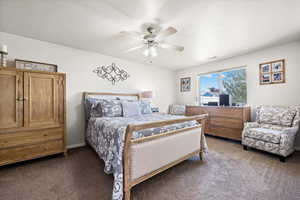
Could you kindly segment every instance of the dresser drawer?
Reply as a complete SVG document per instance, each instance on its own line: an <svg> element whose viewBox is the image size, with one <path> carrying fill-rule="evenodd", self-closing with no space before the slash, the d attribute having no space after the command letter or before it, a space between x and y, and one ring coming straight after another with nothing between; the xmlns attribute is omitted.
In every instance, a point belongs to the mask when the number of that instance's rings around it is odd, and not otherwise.
<svg viewBox="0 0 300 200"><path fill-rule="evenodd" d="M209 110L209 115L212 116L228 117L242 119L243 115L243 109L237 108L229 108L223 107L225 108L219 107L215 107Z"/></svg>
<svg viewBox="0 0 300 200"><path fill-rule="evenodd" d="M220 127L213 127L208 130L210 131L206 133L208 134L221 137L227 138L240 141L242 136L241 135L241 130L235 129L226 128Z"/></svg>
<svg viewBox="0 0 300 200"><path fill-rule="evenodd" d="M211 117L210 119L210 123L211 127L217 126L218 127L230 128L237 129L243 129L243 123L241 119L232 118L226 117L228 118L222 117Z"/></svg>
<svg viewBox="0 0 300 200"><path fill-rule="evenodd" d="M40 157L45 155L49 155L62 152L64 151L64 147L63 140L55 140L57 141L52 141L44 143L19 147L4 149L0 150L0 166L3 165L16 162Z"/></svg>
<svg viewBox="0 0 300 200"><path fill-rule="evenodd" d="M37 143L44 142L51 140L62 139L63 137L64 131L63 133L63 128L56 128L54 129L36 130L32 131L18 132L12 133L0 134L0 149L11 147L15 147L23 145L33 144Z"/></svg>

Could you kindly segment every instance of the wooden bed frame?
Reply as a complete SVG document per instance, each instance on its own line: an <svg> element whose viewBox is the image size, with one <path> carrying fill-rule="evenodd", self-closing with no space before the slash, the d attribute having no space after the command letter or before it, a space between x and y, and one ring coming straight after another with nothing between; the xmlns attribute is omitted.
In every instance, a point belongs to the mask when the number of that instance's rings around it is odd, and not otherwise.
<svg viewBox="0 0 300 200"><path fill-rule="evenodd" d="M161 167L158 169L133 180L131 178L131 149L132 145L146 142L158 139L172 135L179 134L189 130L196 129L201 127L201 133L200 148L202 145L205 126L205 122L208 116L209 115L205 114L201 115L179 119L161 121L142 124L136 125L128 125L126 131L124 147L123 154L123 185L124 197L123 199L127 200L131 200L131 188L139 183L144 181L161 172L166 170L171 167L178 164L183 161L195 155L199 155L201 161L203 157L203 153L201 149L199 149L180 158L166 165ZM151 136L136 139L132 139L132 135L134 131L137 131L145 129L152 128L174 124L193 120L198 121L201 125L196 126L158 134ZM88 92L84 92L83 95L84 100L89 96L93 95L106 96L137 96L138 99L140 99L140 94L136 93L126 94L128 93L108 93Z"/></svg>

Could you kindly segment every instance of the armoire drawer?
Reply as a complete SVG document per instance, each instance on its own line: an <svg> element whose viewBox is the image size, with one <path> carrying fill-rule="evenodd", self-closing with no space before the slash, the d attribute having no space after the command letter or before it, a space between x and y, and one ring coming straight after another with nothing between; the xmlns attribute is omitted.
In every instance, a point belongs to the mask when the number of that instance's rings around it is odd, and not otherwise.
<svg viewBox="0 0 300 200"><path fill-rule="evenodd" d="M0 150L0 166L3 165L16 162L21 161L27 160L40 157L42 156L49 155L57 153L60 153L64 151L64 147L63 140L54 140L56 141L51 141L44 143L13 148L4 149Z"/></svg>
<svg viewBox="0 0 300 200"><path fill-rule="evenodd" d="M63 128L57 128L53 129L35 130L30 131L20 132L1 134L0 135L0 149L11 147L15 147L23 145L34 144L51 140L60 139L64 138L63 137L64 131L63 133Z"/></svg>

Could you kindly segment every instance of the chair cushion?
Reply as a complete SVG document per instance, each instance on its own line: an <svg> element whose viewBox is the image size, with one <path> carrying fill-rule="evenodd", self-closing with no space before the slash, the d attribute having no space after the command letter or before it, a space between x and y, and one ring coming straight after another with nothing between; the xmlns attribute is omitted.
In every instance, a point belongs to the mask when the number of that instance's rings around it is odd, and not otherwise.
<svg viewBox="0 0 300 200"><path fill-rule="evenodd" d="M251 128L247 131L245 132L245 136L251 138L268 142L276 144L280 143L280 140L282 131L278 130L269 129L263 128Z"/></svg>
<svg viewBox="0 0 300 200"><path fill-rule="evenodd" d="M288 107L278 106L263 106L260 108L258 122L262 124L270 124L284 126L291 126L293 122L295 116L297 112L297 110Z"/></svg>

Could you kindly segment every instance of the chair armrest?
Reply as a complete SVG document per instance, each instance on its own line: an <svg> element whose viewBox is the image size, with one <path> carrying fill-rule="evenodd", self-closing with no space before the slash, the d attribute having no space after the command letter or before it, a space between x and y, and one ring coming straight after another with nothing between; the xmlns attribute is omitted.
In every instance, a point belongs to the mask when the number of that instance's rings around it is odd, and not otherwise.
<svg viewBox="0 0 300 200"><path fill-rule="evenodd" d="M244 139L244 135L247 130L248 132L248 129L253 128L259 128L260 126L260 124L256 122L246 122L245 121L244 126L242 133L242 141Z"/></svg>
<svg viewBox="0 0 300 200"><path fill-rule="evenodd" d="M298 132L299 128L300 127L296 126L294 127L286 128L282 130L281 138L279 146L280 148L280 153L281 153L286 156L290 153L294 151L294 144L297 132Z"/></svg>
<svg viewBox="0 0 300 200"><path fill-rule="evenodd" d="M299 129L299 127L297 126L293 127L285 128L283 130L283 134L288 135L294 135L294 137L297 133Z"/></svg>

